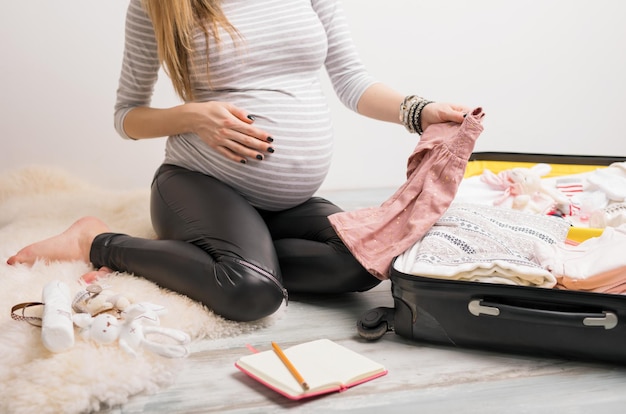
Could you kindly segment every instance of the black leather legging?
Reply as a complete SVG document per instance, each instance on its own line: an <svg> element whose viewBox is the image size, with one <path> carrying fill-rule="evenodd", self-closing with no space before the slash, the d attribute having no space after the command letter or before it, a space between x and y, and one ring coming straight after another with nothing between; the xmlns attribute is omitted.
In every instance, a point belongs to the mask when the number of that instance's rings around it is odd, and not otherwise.
<svg viewBox="0 0 626 414"><path fill-rule="evenodd" d="M172 165L162 165L157 172L152 185L151 206L152 223L159 239L154 240L113 233L100 234L94 241L91 248L90 259L95 267L106 266L116 271L123 271L145 277L163 287L183 294L206 305L216 313L231 320L246 321L259 319L276 311L288 292L335 293L369 290L380 282L368 273L350 253L333 230L327 218L331 214L342 210L325 199L315 197L300 205L283 211L273 212L255 209L239 194L213 177Z"/></svg>

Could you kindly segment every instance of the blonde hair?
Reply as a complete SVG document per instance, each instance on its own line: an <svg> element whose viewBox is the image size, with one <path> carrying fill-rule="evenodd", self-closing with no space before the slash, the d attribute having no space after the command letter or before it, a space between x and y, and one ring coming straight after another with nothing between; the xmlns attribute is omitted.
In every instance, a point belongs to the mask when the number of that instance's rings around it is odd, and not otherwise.
<svg viewBox="0 0 626 414"><path fill-rule="evenodd" d="M206 39L207 69L208 74L208 42L209 36L213 37L218 44L220 42L219 27L223 27L234 40L237 33L236 29L232 26L223 13L218 0L142 0L143 5L151 20L154 28L160 62L168 75L171 79L176 93L184 100L193 100L194 96L191 84L191 75L195 70L193 63L193 30L197 26L203 30Z"/></svg>

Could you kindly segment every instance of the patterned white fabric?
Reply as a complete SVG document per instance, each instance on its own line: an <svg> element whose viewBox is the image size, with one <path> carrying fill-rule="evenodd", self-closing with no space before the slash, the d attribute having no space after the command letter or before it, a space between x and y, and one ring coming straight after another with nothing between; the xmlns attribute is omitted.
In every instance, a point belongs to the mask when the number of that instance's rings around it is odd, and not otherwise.
<svg viewBox="0 0 626 414"><path fill-rule="evenodd" d="M564 242L570 225L560 218L523 212L506 208L460 203L454 203L435 225L426 233L424 237L396 259L394 268L404 273L435 278L542 287L555 287L556 278L536 260L534 252L538 245L551 245Z"/></svg>

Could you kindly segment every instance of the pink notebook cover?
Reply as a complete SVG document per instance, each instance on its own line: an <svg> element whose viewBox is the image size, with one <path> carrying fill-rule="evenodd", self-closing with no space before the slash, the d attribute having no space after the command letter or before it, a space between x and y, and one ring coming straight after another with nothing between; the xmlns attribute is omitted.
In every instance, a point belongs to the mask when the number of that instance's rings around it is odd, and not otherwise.
<svg viewBox="0 0 626 414"><path fill-rule="evenodd" d="M349 384L337 386L319 391L308 392L295 396L287 393L277 388L235 363L235 366L240 370L255 380L282 395L292 400L299 400L303 399L336 392L342 392L352 387L372 380L379 377L386 375L388 371L382 371L371 376Z"/></svg>

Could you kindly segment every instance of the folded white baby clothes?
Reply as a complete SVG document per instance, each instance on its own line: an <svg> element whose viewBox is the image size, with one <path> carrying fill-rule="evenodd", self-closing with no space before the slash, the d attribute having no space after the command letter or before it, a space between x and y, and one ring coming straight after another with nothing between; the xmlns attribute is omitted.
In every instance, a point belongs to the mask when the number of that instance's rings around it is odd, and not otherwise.
<svg viewBox="0 0 626 414"><path fill-rule="evenodd" d="M602 169L598 169L588 176L587 180L592 186L604 192L610 200L621 202L626 200L626 169L613 163L611 166Z"/></svg>
<svg viewBox="0 0 626 414"><path fill-rule="evenodd" d="M535 244L544 244L548 245L564 242L570 225L565 220L550 216L534 214L500 207L454 203L426 234L422 239L395 259L394 268L404 273L435 278L542 287L555 287L556 278L534 260Z"/></svg>
<svg viewBox="0 0 626 414"><path fill-rule="evenodd" d="M536 259L542 267L550 271L556 276L564 276L577 279L585 279L626 265L626 257L624 253L626 249L626 224L618 227L607 227L599 237L590 238L575 246L563 244L537 244L535 252Z"/></svg>

